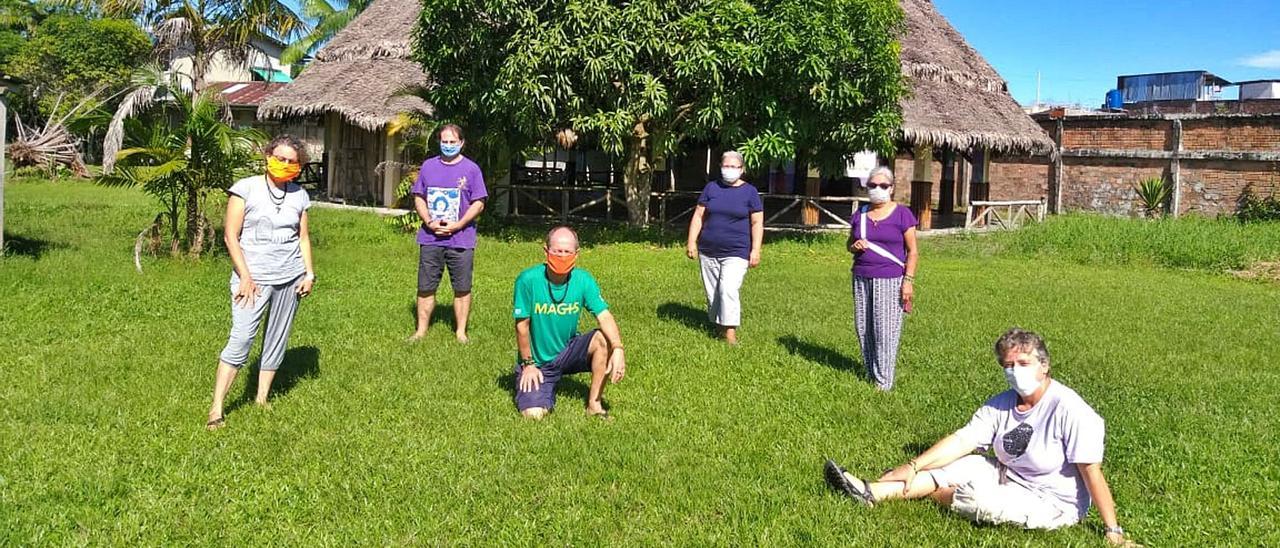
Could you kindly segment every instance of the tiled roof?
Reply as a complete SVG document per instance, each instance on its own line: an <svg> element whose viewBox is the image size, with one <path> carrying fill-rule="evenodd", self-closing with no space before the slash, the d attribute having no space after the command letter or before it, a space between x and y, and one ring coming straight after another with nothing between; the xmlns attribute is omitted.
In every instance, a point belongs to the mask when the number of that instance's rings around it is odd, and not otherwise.
<svg viewBox="0 0 1280 548"><path fill-rule="evenodd" d="M232 106L258 106L267 98L285 86L285 83L262 82L219 82L208 85L214 89L218 89L225 101Z"/></svg>

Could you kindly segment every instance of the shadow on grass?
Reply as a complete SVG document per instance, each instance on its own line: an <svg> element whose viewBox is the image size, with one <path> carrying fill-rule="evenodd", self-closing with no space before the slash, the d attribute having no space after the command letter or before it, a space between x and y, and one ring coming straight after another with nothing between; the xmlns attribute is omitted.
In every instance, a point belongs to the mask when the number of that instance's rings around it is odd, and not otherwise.
<svg viewBox="0 0 1280 548"><path fill-rule="evenodd" d="M302 380L318 378L320 374L319 357L320 353L317 348L310 346L305 346L288 349L272 383L272 388L269 398L282 396L290 391ZM253 401L256 394L258 383L258 368L256 365L249 373L244 389L240 397L228 406L224 414L229 413Z"/></svg>
<svg viewBox="0 0 1280 548"><path fill-rule="evenodd" d="M578 378L584 376L590 378L590 372L580 373L562 376L556 386L556 408L560 408L561 401L560 396L568 396L572 399L576 399L584 406L590 395L590 385L583 382ZM495 385L509 393L512 403L512 409L515 410L516 384L516 376L514 371L509 371L495 378ZM608 410L607 398L604 402L604 407Z"/></svg>
<svg viewBox="0 0 1280 548"><path fill-rule="evenodd" d="M711 338L717 338L712 325L707 318L706 310L697 309L682 303L668 302L657 306L656 315L663 320L679 323L689 328L704 334Z"/></svg>
<svg viewBox="0 0 1280 548"><path fill-rule="evenodd" d="M455 332L457 326L452 303L440 303L437 293L437 300L433 309L429 322L428 327L440 325L441 322L448 326L450 332ZM416 302L408 306L408 311L411 323L416 329L417 315Z"/></svg>
<svg viewBox="0 0 1280 548"><path fill-rule="evenodd" d="M0 256L20 256L38 260L48 251L69 247L65 244L52 242L45 240L4 233L4 246Z"/></svg>
<svg viewBox="0 0 1280 548"><path fill-rule="evenodd" d="M861 362L854 358L850 357L839 351L802 340L792 335L788 335L777 338L778 343L786 349L789 354L836 369L853 372L865 378L865 373Z"/></svg>

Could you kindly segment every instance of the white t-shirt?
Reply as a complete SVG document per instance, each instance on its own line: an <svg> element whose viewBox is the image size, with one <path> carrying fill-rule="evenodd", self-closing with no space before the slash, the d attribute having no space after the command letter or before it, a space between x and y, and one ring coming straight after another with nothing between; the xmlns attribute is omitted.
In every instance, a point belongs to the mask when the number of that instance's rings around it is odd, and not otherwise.
<svg viewBox="0 0 1280 548"><path fill-rule="evenodd" d="M1041 400L1024 413L1016 410L1018 395L1011 389L990 398L956 434L982 449L993 448L999 462L1007 468L1009 481L1058 499L1076 508L1082 519L1087 513L1091 499L1076 464L1099 463L1103 460L1105 429L1104 421L1076 392L1052 379Z"/></svg>
<svg viewBox="0 0 1280 548"><path fill-rule="evenodd" d="M245 217L239 240L249 272L256 283L272 285L291 282L306 271L301 256L299 234L301 214L312 205L307 192L296 184L290 183L282 190L268 183L264 174L238 180L227 192L245 200Z"/></svg>

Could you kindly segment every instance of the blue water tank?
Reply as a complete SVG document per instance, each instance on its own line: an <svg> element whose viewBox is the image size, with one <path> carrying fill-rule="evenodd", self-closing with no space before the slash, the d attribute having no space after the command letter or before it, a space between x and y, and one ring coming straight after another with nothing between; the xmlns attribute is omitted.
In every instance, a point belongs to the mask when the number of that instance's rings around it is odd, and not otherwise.
<svg viewBox="0 0 1280 548"><path fill-rule="evenodd" d="M1118 110L1123 109L1123 93L1117 89L1112 89L1106 93L1106 100L1105 104L1108 109Z"/></svg>

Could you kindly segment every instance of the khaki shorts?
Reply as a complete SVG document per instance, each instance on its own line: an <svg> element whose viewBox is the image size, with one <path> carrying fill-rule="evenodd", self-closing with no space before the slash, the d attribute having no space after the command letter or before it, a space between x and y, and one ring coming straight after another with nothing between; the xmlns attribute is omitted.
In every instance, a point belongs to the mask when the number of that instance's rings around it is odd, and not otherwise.
<svg viewBox="0 0 1280 548"><path fill-rule="evenodd" d="M1079 519L1076 508L1050 496L1011 482L1001 483L1001 472L995 460L979 455L968 455L940 469L929 471L938 487L955 487L950 509L977 522L996 524L1013 524L1029 529L1054 529L1075 524Z"/></svg>

